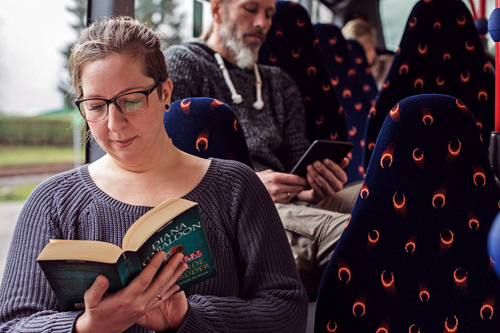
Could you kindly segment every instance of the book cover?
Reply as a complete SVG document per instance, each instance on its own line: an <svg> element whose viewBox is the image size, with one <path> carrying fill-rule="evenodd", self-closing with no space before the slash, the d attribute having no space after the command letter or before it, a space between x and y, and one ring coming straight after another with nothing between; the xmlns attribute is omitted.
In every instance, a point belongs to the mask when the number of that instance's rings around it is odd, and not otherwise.
<svg viewBox="0 0 500 333"><path fill-rule="evenodd" d="M84 309L83 295L100 273L104 275L110 280L109 293L120 289L127 285L148 263L155 253L163 251L170 257L179 252L184 254L183 261L188 264L188 268L176 282L183 289L216 275L216 270L197 203L182 199L169 199L146 213L131 226L124 236L121 248L113 244L97 241L73 240L50 240L41 252L37 260L54 292L61 307L64 311Z"/></svg>

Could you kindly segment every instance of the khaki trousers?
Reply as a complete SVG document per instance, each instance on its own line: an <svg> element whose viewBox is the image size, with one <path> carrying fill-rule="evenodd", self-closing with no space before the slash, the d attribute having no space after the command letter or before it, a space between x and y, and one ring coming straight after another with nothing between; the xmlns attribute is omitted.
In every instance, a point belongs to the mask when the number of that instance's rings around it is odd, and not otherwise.
<svg viewBox="0 0 500 333"><path fill-rule="evenodd" d="M311 298L315 297L324 271L329 261L340 236L350 216L350 212L359 193L361 182L346 187L335 195L325 199L313 207L298 202L290 204L275 204L280 216L290 244L301 280Z"/></svg>

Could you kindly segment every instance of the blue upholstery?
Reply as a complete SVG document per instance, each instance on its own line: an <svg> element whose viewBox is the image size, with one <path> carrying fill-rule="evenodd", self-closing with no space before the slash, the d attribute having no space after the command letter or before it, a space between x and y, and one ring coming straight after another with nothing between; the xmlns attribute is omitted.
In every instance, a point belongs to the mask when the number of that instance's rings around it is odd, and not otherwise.
<svg viewBox="0 0 500 333"><path fill-rule="evenodd" d="M319 43L307 11L298 3L287 1L277 1L276 6L276 12L273 18L273 23L259 54L259 62L264 64L278 66L285 70L295 81L302 95L306 111L306 127L309 140L324 139L348 141L349 139L346 121L346 115L345 108L341 107L336 93L326 69L319 48ZM359 162L353 162L347 167L346 171L350 182L361 178L363 174L359 169ZM348 157L352 160L353 157L351 153Z"/></svg>
<svg viewBox="0 0 500 333"><path fill-rule="evenodd" d="M354 66L351 53L340 29L332 24L315 24L314 28L319 41L319 46L327 71L340 103L346 115L346 123L348 131L348 140L354 143L348 173L349 181L354 181L364 179L364 169L362 165L362 158L364 143L364 136L366 120L371 104L367 96L364 91Z"/></svg>
<svg viewBox="0 0 500 333"><path fill-rule="evenodd" d="M348 87L352 94L351 100L355 100L358 102L369 103L376 97L377 91L376 84L370 72L362 46L355 40L346 40L343 36L341 31L337 26L327 23L316 23L314 28L319 41L320 49L329 76L333 79L332 84L336 87L337 95L342 106L346 108L344 101L348 100L344 93L343 87ZM362 105L363 107L369 109L369 106ZM361 96L366 96L367 101ZM358 73L358 69L363 72ZM355 43L354 47L351 45Z"/></svg>
<svg viewBox="0 0 500 333"><path fill-rule="evenodd" d="M437 93L455 96L463 101L474 115L481 133L485 147L488 147L490 134L494 126L494 76L492 68L486 56L469 10L462 1L452 0L420 0L414 7L410 15L398 50L381 92L378 96L374 111L370 113L365 140L366 144L364 166L368 164L372 150L383 122L390 108L401 99L417 94Z"/></svg>
<svg viewBox="0 0 500 333"><path fill-rule="evenodd" d="M259 53L259 63L280 67L294 79L302 95L306 111L306 125L308 137L311 142L317 139L347 140L347 131L345 121L345 116L341 108L322 60L317 39L307 11L298 3L287 1L277 1L276 6L276 12L274 16L272 25L266 37L266 41L262 46Z"/></svg>
<svg viewBox="0 0 500 333"><path fill-rule="evenodd" d="M499 196L486 152L474 119L463 102L447 95L426 94L406 98L392 108L383 125L364 182L348 223L341 237L324 274L318 295L315 325L316 332L374 332L456 332L497 332L500 327L500 305L498 297L500 283L491 267L486 245L488 232L499 209Z"/></svg>
<svg viewBox="0 0 500 333"><path fill-rule="evenodd" d="M171 107L164 115L164 126L174 145L179 149L190 154L205 158L212 157L239 161L253 168L243 131L232 109L227 105L215 99L203 97L198 97L194 98L188 98L171 103Z"/></svg>
<svg viewBox="0 0 500 333"><path fill-rule="evenodd" d="M374 103L378 93L378 89L374 78L371 72L371 68L368 64L366 57L365 52L362 46L357 40L353 39L347 39L346 42L351 55L358 78L368 99Z"/></svg>

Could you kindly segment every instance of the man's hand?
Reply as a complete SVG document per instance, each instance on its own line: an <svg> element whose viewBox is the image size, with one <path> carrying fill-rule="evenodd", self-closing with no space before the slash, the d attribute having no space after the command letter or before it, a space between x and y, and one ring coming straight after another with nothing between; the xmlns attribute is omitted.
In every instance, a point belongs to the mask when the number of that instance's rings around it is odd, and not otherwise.
<svg viewBox="0 0 500 333"><path fill-rule="evenodd" d="M277 172L270 169L256 173L264 184L272 199L276 203L288 203L299 193L309 188L309 186L306 179L296 175L292 174Z"/></svg>
<svg viewBox="0 0 500 333"><path fill-rule="evenodd" d="M317 202L340 191L347 180L347 175L343 169L349 164L349 160L345 157L341 164L339 165L328 159L322 161L316 161L307 167L308 172L305 179L297 175L279 172L275 172L270 169L256 173L265 186L275 203L288 203L295 197L302 201L313 202Z"/></svg>
<svg viewBox="0 0 500 333"><path fill-rule="evenodd" d="M333 195L342 189L347 180L347 175L343 169L349 164L349 160L345 157L341 164L339 165L328 159L322 161L316 161L307 167L307 181L310 186L311 190L301 192L297 196L299 200L311 202L317 202L325 198Z"/></svg>

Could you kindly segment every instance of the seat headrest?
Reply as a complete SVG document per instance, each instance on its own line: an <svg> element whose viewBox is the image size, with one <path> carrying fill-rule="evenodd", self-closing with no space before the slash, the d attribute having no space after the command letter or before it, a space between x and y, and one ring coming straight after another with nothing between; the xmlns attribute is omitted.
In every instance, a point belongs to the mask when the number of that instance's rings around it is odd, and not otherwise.
<svg viewBox="0 0 500 333"><path fill-rule="evenodd" d="M458 326L458 331L483 332L495 331L500 325L500 309L497 297L500 290L500 283L493 271L486 247L488 232L499 209L499 195L486 153L474 118L462 101L448 95L426 94L406 98L391 108L380 132L365 179L348 224L342 234L324 275L318 295L316 318L316 328L320 331L335 327L341 332L374 332L378 329L399 332L449 332Z"/></svg>
<svg viewBox="0 0 500 333"><path fill-rule="evenodd" d="M243 130L240 125L236 116L230 106L215 99L204 97L198 97L194 98L188 98L171 103L170 109L164 113L164 126L173 143L178 149L196 156L207 158L211 157L234 160L244 163L253 168Z"/></svg>

